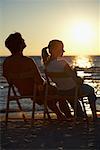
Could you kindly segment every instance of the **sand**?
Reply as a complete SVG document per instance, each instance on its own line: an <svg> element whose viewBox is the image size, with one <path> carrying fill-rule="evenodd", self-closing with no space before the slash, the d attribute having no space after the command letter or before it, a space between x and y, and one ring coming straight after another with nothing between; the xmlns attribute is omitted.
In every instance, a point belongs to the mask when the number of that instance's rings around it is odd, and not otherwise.
<svg viewBox="0 0 100 150"><path fill-rule="evenodd" d="M72 121L67 121L59 122L55 119L51 122L45 121L47 122L43 122L43 120L35 120L35 121L31 128L30 121L29 119L26 123L22 120L10 120L8 124L8 129L6 130L4 121L1 121L1 150L74 150L72 149L79 150L100 150L100 119L98 119L96 123L93 123L92 119L90 117L89 120L89 125L87 125L86 121L78 122L77 123L75 126Z"/></svg>

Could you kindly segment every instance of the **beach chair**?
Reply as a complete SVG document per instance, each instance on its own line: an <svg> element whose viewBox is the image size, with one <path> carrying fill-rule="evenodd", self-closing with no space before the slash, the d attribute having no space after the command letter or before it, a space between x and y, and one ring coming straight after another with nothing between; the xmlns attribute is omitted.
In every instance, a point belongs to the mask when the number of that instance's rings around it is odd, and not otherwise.
<svg viewBox="0 0 100 150"><path fill-rule="evenodd" d="M7 77L11 80L10 81L8 84L8 93L7 97L6 110L6 114L5 118L6 128L7 126L9 117L8 117L10 110L9 106L11 101L16 101L17 104L20 112L22 113L23 120L26 121L27 121L27 119L22 108L20 101L22 99L31 99L32 101L32 110L31 123L32 126L34 119L35 107L36 101L40 99L41 97L41 95L39 95L38 97L37 92L36 90L38 85L35 82L33 89L33 95L20 95L20 94L13 83L13 80L18 79L22 80L21 79L33 78L33 73L29 73L28 71L28 73L15 75L13 74L9 74L9 77ZM46 100L45 93L44 94L44 116L43 118L45 122L46 117L46 113L49 120L50 119L52 118L50 116L48 110L46 103L47 104L45 101Z"/></svg>
<svg viewBox="0 0 100 150"><path fill-rule="evenodd" d="M79 100L83 103L82 104L84 115L85 118L87 123L88 123L88 118L85 107L83 98L78 99L78 86L74 84L73 87L75 90L75 91L74 95L71 95L69 96L65 94L66 95L62 94L64 95L60 94L60 93L59 89L56 95L53 95L49 95L48 92L48 85L52 84L52 77L53 77L57 78L55 77L59 78L61 76L57 75L57 72L56 74L53 72L48 72L46 68L46 66L44 70L46 78L48 84L46 86L46 98L48 99L52 97L53 96L53 98L56 97L54 98L61 99L66 99L66 101L68 97L72 97L73 98L74 96L74 123L76 123L77 117L77 100ZM44 101L47 102L47 101L48 100ZM85 95L84 96L85 98Z"/></svg>

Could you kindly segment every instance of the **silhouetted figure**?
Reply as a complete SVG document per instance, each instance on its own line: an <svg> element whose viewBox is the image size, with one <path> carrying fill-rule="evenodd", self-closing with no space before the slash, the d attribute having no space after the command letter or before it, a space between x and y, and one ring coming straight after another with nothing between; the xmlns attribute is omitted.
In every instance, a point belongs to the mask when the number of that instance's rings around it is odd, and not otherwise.
<svg viewBox="0 0 100 150"><path fill-rule="evenodd" d="M96 115L96 104L95 106L96 100L96 95L95 95L93 87L90 86L86 84L83 84L83 80L80 79L82 78L77 77L77 75L75 71L69 66L66 60L63 56L64 50L64 46L62 42L63 41L57 40L53 40L49 42L48 46L42 49L42 58L47 69L47 72L52 72L56 74L57 75L58 73L60 77L58 78L52 77L53 83L54 81L57 85L59 91L63 94L63 93L67 95L73 95L73 94L75 91L73 87L73 84L75 83L76 84L78 85L78 94L79 98L82 97L83 97L83 95L87 96L89 101L93 116L94 118L98 117ZM83 116L83 114L81 106L78 100L77 107L77 115L78 117ZM70 103L74 110L74 99L71 99L67 97L68 102ZM71 77L72 78L70 79L68 78L67 80L67 77ZM73 79L73 80L74 81L70 80ZM49 51L49 55L48 53ZM64 102L65 104L65 101Z"/></svg>
<svg viewBox="0 0 100 150"><path fill-rule="evenodd" d="M3 64L3 74L6 79L7 79L8 83L13 82L13 83L16 87L21 95L27 95L25 96L33 95L33 90L34 84L35 82L38 86L37 89L37 93L41 95L41 97L40 101L37 101L38 104L43 104L44 99L43 98L44 94L44 90L45 82L41 75L39 70L34 60L30 58L23 55L23 51L26 46L25 42L20 33L16 32L17 33L11 34L9 35L5 41L5 45L9 50L11 52L11 56L8 56L5 60ZM53 99L49 101L48 100L47 104L50 109L54 112L56 113L58 119L63 119L64 116L63 115L59 110L57 106L55 105L56 101L55 103L56 100ZM14 77L13 81L11 81L10 76L11 75L15 76ZM33 74L33 77L31 78L28 77L30 75L28 74ZM20 75L24 77L23 78L19 78L16 76L20 76ZM24 78L25 75L27 78ZM50 91L52 89L51 87ZM54 88L53 89L54 91Z"/></svg>

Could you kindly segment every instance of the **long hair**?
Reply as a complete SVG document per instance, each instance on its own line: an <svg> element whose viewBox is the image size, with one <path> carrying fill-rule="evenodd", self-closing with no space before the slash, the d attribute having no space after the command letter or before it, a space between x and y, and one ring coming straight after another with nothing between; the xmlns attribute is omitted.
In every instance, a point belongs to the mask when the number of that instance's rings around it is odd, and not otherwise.
<svg viewBox="0 0 100 150"><path fill-rule="evenodd" d="M47 51L47 48L49 47L44 47L42 50L42 60L45 66L48 62L50 57L50 56Z"/></svg>

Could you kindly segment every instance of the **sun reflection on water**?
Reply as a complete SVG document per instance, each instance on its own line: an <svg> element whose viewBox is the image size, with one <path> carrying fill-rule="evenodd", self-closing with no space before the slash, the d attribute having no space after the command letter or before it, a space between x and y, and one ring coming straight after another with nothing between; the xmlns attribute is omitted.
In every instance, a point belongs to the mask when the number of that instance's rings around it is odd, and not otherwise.
<svg viewBox="0 0 100 150"><path fill-rule="evenodd" d="M77 75L81 77L82 78L84 78L85 76L89 76L88 77L92 75L91 73L86 73L83 71L77 71Z"/></svg>
<svg viewBox="0 0 100 150"><path fill-rule="evenodd" d="M100 83L98 78L99 76L98 68L95 69L95 64L93 58L89 56L76 56L73 60L73 69L74 67L77 71L77 75L84 79L84 83L89 85L93 87L98 98L99 96L100 98Z"/></svg>
<svg viewBox="0 0 100 150"><path fill-rule="evenodd" d="M73 66L76 66L80 68L89 68L93 66L93 61L90 56L76 56L74 60L73 61Z"/></svg>

